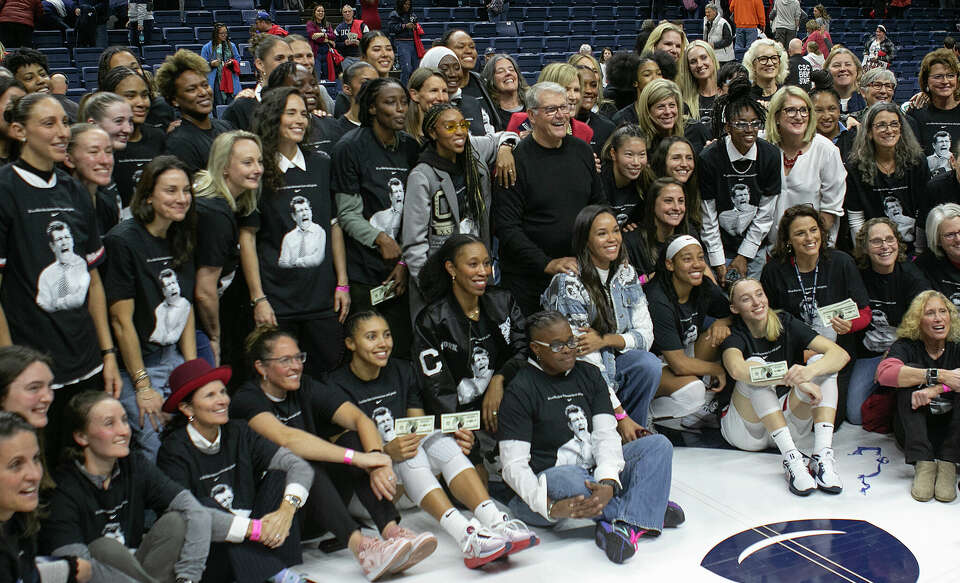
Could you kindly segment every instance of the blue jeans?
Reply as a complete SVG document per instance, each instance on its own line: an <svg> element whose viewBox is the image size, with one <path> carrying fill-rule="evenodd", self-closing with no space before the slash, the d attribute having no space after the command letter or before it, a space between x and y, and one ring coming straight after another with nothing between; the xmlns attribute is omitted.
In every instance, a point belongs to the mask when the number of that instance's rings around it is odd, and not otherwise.
<svg viewBox="0 0 960 583"><path fill-rule="evenodd" d="M398 64L401 70L401 83L406 87L409 77L419 64L419 59L417 56L415 46L413 40L396 40Z"/></svg>
<svg viewBox="0 0 960 583"><path fill-rule="evenodd" d="M622 490L621 495L613 497L596 520L622 521L643 529L661 532L670 490L672 465L672 445L666 437L658 434L645 437L623 445L624 468L620 475ZM591 493L583 482L595 480L591 472L577 465L566 465L546 469L540 474L546 476L549 500L558 500L579 495L590 497ZM515 496L508 506L515 517L533 526L549 527L555 524L532 510L519 496Z"/></svg>
<svg viewBox="0 0 960 583"><path fill-rule="evenodd" d="M758 33L756 27L749 28L737 28L735 39L735 48L746 50L758 37Z"/></svg>
<svg viewBox="0 0 960 583"><path fill-rule="evenodd" d="M626 413L637 423L641 425L646 425L650 404L656 393L662 375L662 363L655 355L645 350L629 350L616 357L616 380L618 387L617 395Z"/></svg>
<svg viewBox="0 0 960 583"><path fill-rule="evenodd" d="M870 358L860 358L855 361L848 386L846 405L846 417L848 422L858 425L862 425L861 407L868 397L875 392L879 385L873 380L882 356Z"/></svg>
<svg viewBox="0 0 960 583"><path fill-rule="evenodd" d="M135 388L128 371L124 370L120 372L123 382L123 388L119 399L123 406L135 435L135 439L143 454L150 460L155 462L160 445L159 431L145 418L143 427L139 427L139 408L137 404ZM183 363L184 359L176 345L169 345L144 358L144 365L149 376L154 389L161 394L164 400L170 395L169 376L176 367Z"/></svg>
<svg viewBox="0 0 960 583"><path fill-rule="evenodd" d="M208 335L198 327L196 330L196 339L197 357L205 360L212 366L216 366L215 361L215 356L212 349Z"/></svg>

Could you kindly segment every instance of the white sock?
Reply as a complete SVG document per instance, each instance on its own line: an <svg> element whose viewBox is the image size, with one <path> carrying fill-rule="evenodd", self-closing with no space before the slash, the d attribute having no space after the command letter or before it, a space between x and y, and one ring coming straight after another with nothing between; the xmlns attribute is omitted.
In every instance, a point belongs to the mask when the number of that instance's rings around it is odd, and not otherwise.
<svg viewBox="0 0 960 583"><path fill-rule="evenodd" d="M832 447L832 441L834 426L832 423L822 422L817 422L813 424L814 440L813 454L817 454L826 448Z"/></svg>
<svg viewBox="0 0 960 583"><path fill-rule="evenodd" d="M507 519L505 515L490 498L479 504L474 510L474 516L483 526L490 527Z"/></svg>
<svg viewBox="0 0 960 583"><path fill-rule="evenodd" d="M770 435L774 440L782 455L785 455L792 451L797 449L787 426L773 431Z"/></svg>
<svg viewBox="0 0 960 583"><path fill-rule="evenodd" d="M457 541L461 540L469 525L469 520L460 512L455 508L452 507L444 513L440 519L440 526Z"/></svg>

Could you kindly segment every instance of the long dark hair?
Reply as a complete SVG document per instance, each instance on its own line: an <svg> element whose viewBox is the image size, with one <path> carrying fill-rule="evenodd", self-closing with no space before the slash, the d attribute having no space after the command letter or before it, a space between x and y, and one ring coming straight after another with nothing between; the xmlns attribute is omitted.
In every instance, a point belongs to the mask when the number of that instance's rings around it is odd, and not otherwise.
<svg viewBox="0 0 960 583"><path fill-rule="evenodd" d="M653 175L662 177L667 176L666 165L670 147L678 142L684 143L689 147L694 159L694 169L686 184L682 184L687 206L686 218L696 225L701 225L700 198L698 179L699 166L695 149L689 140L681 136L669 136L662 139L654 150L649 156L649 164Z"/></svg>
<svg viewBox="0 0 960 583"><path fill-rule="evenodd" d="M167 155L156 156L145 166L140 179L137 184L130 204L130 208L134 219L144 226L152 222L155 217L154 210L148 200L152 195L159 176L170 170L180 170L186 175L188 182L192 185L192 175L190 170L177 156ZM191 196L190 205L184 220L172 224L167 231L167 235L173 260L173 267L177 267L192 261L195 244L196 222L196 210L195 197Z"/></svg>
<svg viewBox="0 0 960 583"><path fill-rule="evenodd" d="M457 157L457 163L465 177L465 198L467 199L469 215L476 220L478 225L486 224L486 207L481 187L481 180L479 170L479 163L468 136L464 145L464 152ZM449 110L460 111L457 107L450 103L439 103L430 108L423 119L422 126L424 148L437 148L436 140L430 136L430 131L436 128L437 123L442 113Z"/></svg>
<svg viewBox="0 0 960 583"><path fill-rule="evenodd" d="M762 124L766 121L766 111L753 94L752 85L747 78L735 77L730 83L726 95L717 95L712 112L712 132L715 137L719 138L725 135L725 126L735 114L745 109L753 110Z"/></svg>
<svg viewBox="0 0 960 583"><path fill-rule="evenodd" d="M25 432L33 434L37 439L39 446L39 436L35 428L28 423L22 416L17 413L4 411L0 411L0 441L6 440L21 432ZM36 509L28 513L22 513L24 521L24 536L31 536L37 533L39 529L39 523L38 510Z"/></svg>
<svg viewBox="0 0 960 583"><path fill-rule="evenodd" d="M616 220L616 215L613 209L604 205L588 205L579 212L574 221L572 247L577 258L580 270L580 279L587 291L591 302L596 310L596 316L591 325L600 335L616 331L616 321L613 307L610 302L606 290L620 265L628 262L625 246L621 243L616 259L610 264L606 282L601 280L600 275L592 260L589 249L590 233L594 222L601 214L609 214Z"/></svg>
<svg viewBox="0 0 960 583"><path fill-rule="evenodd" d="M650 259L651 264L656 262L653 251L659 242L657 238L657 227L654 209L660 194L666 186L673 185L683 188L682 183L671 177L662 177L652 182L643 201L643 213L637 218L636 210L631 220L639 219L637 231L642 242L644 251ZM685 212L682 223L674 229L674 235L688 234L690 230L688 213ZM686 205L686 192L684 194Z"/></svg>
<svg viewBox="0 0 960 583"><path fill-rule="evenodd" d="M360 50L362 57L366 57L367 50L372 42L377 38L385 38L389 43L390 37L380 30L372 30L364 33L360 41Z"/></svg>
<svg viewBox="0 0 960 583"><path fill-rule="evenodd" d="M26 88L20 81L13 77L0 77L0 97L2 97L6 92L15 87L20 89L26 93ZM8 143L8 159L12 160L18 158L21 150L21 142L5 135L1 135L0 140ZM12 105L12 100L8 102L7 108ZM0 111L0 115L4 115L4 112Z"/></svg>
<svg viewBox="0 0 960 583"><path fill-rule="evenodd" d="M264 96L262 101L257 108L254 123L254 132L261 137L263 149L262 155L264 168L263 183L275 193L284 186L284 174L280 171L277 161L277 155L279 148L281 120L289 97L295 95L305 102L304 98L295 87L275 87ZM309 122L304 131L304 140L308 139L309 127Z"/></svg>
<svg viewBox="0 0 960 583"><path fill-rule="evenodd" d="M229 29L224 23L220 22L216 22L213 26L211 37L212 46L215 47L220 44L230 44ZM221 43L218 38L218 31L222 28L227 29L227 36L226 40Z"/></svg>
<svg viewBox="0 0 960 583"><path fill-rule="evenodd" d="M810 204L799 204L785 210L779 222L777 229L777 241L771 253L775 259L785 262L795 254L790 241L790 229L794 221L799 218L811 218L816 222L821 238L819 251L821 259L827 255L827 244L828 234L821 219L819 212Z"/></svg>
<svg viewBox="0 0 960 583"><path fill-rule="evenodd" d="M448 238L435 253L429 256L421 271L418 280L418 286L428 305L446 295L452 288L452 280L445 268L445 263L449 261L454 264L461 248L467 245L477 243L485 246L482 240L472 234L455 234Z"/></svg>

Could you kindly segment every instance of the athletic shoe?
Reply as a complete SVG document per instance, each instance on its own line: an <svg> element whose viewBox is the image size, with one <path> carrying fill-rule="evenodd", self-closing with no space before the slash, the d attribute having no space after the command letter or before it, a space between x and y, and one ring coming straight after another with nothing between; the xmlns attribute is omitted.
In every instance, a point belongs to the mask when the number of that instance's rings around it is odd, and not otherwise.
<svg viewBox="0 0 960 583"><path fill-rule="evenodd" d="M636 553L639 539L648 532L643 529L639 529L621 521L615 525L606 521L602 520L596 523L595 532L595 541L598 547L604 550L609 560L621 565Z"/></svg>
<svg viewBox="0 0 960 583"><path fill-rule="evenodd" d="M670 501L668 502L664 517L664 527L669 528L675 528L685 522L685 515L683 510L677 503Z"/></svg>
<svg viewBox="0 0 960 583"><path fill-rule="evenodd" d="M799 496L806 496L813 492L817 486L804 461L804 457L798 450L794 449L784 456L783 464L788 485L791 492Z"/></svg>
<svg viewBox="0 0 960 583"><path fill-rule="evenodd" d="M380 540L364 536L364 540L360 543L357 558L365 575L370 581L374 581L387 574L392 572L401 565L409 554L412 545L409 540L401 539Z"/></svg>
<svg viewBox="0 0 960 583"><path fill-rule="evenodd" d="M836 462L832 448L828 447L811 456L809 463L808 468L814 479L818 488L823 491L832 494L839 494L842 490L842 481L836 469Z"/></svg>
<svg viewBox="0 0 960 583"><path fill-rule="evenodd" d="M533 532L521 521L517 519L509 519L505 514L505 520L489 527L489 530L510 542L511 548L507 554L513 554L539 544L540 540L538 536Z"/></svg>
<svg viewBox="0 0 960 583"><path fill-rule="evenodd" d="M432 533L426 532L418 534L397 524L392 531L392 535L388 540L406 540L411 543L410 549L407 555L397 568L393 569L391 573L400 573L422 561L436 550L438 543L437 538Z"/></svg>
<svg viewBox="0 0 960 583"><path fill-rule="evenodd" d="M511 550L511 544L507 539L492 531L483 527L473 519L460 541L460 548L464 555L464 564L469 568L474 569L482 566L503 556Z"/></svg>
<svg viewBox="0 0 960 583"><path fill-rule="evenodd" d="M719 412L719 404L712 394L708 393L707 398L702 406L696 411L681 418L681 426L688 429L692 429L711 428L716 429L720 427Z"/></svg>

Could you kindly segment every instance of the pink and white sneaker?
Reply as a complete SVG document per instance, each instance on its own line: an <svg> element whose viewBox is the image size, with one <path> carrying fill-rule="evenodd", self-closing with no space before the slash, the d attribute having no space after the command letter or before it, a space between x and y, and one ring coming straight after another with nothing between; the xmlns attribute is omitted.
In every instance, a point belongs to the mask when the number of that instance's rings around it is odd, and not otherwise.
<svg viewBox="0 0 960 583"><path fill-rule="evenodd" d="M366 577L371 581L375 581L384 575L391 573L404 562L412 547L411 542L406 539L399 539L381 540L370 537L364 537L364 540L360 543L357 555L357 559Z"/></svg>
<svg viewBox="0 0 960 583"><path fill-rule="evenodd" d="M397 525L392 528L387 536L389 540L406 540L411 544L410 549L403 562L396 568L391 571L393 573L399 573L406 570L420 562L429 556L436 550L438 543L436 536L429 532L417 533L401 526Z"/></svg>

